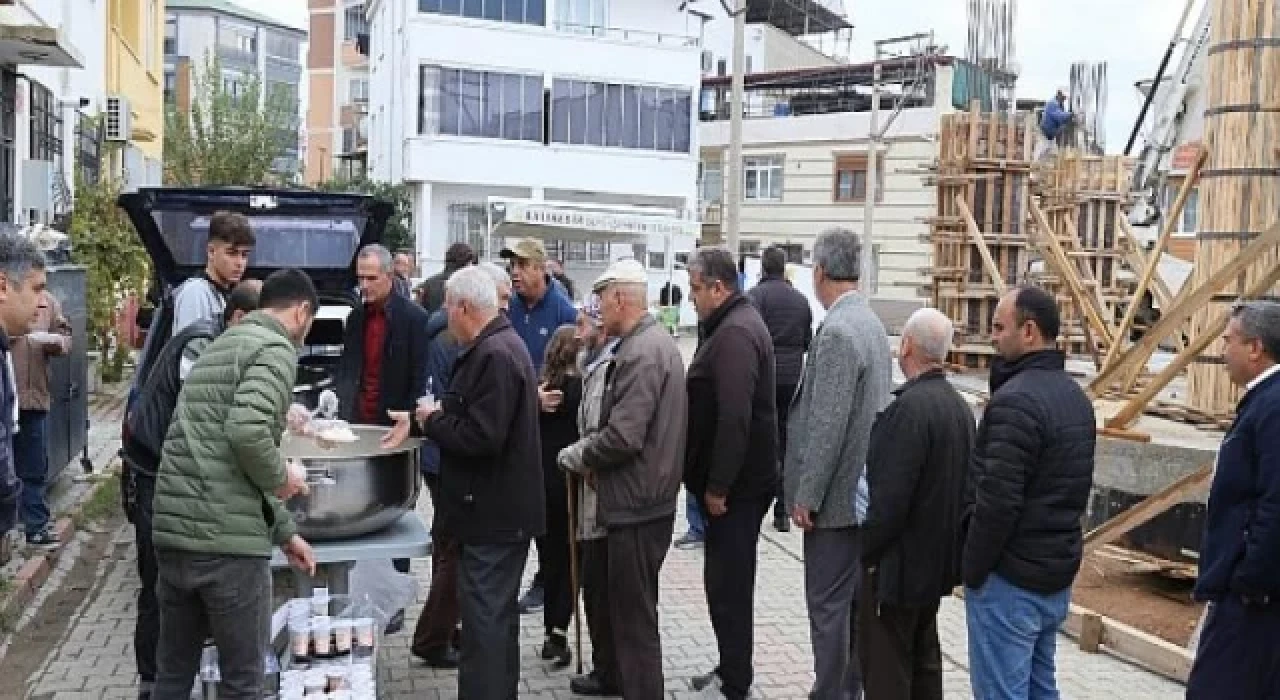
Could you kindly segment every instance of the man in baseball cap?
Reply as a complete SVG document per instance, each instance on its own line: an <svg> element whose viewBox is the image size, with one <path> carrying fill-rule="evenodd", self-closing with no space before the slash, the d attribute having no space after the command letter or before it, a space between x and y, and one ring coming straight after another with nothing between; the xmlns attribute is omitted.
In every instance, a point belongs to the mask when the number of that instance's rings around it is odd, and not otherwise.
<svg viewBox="0 0 1280 700"><path fill-rule="evenodd" d="M514 295L510 301L507 314L513 327L525 344L533 363L535 374L541 374L547 345L551 337L560 326L576 324L577 312L561 285L553 279L547 270L547 255L542 241L534 238L523 238L500 250L500 257L510 262L510 273ZM544 595L542 586L541 565L529 589L520 601L521 613L526 614L542 609Z"/></svg>

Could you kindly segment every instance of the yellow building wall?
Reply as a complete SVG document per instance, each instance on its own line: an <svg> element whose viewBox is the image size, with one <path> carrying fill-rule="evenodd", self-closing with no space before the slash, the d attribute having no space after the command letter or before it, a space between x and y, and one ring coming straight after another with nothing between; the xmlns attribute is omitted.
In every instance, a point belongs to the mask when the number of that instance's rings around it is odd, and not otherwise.
<svg viewBox="0 0 1280 700"><path fill-rule="evenodd" d="M165 6L164 0L108 0L106 54L106 89L109 94L121 94L128 98L132 114L132 143L148 157L162 162L163 154L164 110L163 97Z"/></svg>

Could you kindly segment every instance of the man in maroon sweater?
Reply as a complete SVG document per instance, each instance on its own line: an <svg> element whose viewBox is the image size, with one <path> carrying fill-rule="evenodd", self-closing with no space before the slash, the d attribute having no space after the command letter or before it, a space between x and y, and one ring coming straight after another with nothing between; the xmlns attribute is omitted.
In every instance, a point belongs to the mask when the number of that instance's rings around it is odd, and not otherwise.
<svg viewBox="0 0 1280 700"><path fill-rule="evenodd" d="M354 423L370 425L391 425L388 411L414 411L417 399L426 392L427 362L427 312L408 298L394 293L393 256L384 246L373 244L362 249L357 259L357 275L362 301L349 315L345 326L343 352L335 375L340 417ZM387 633L396 633L403 625L403 611L398 611L388 624ZM409 559L395 560L397 571L409 572Z"/></svg>

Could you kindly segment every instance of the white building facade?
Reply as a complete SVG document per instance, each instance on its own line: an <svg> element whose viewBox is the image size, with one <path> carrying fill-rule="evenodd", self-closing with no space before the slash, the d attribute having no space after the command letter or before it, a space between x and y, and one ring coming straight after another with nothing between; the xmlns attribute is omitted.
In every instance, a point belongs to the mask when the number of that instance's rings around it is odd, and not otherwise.
<svg viewBox="0 0 1280 700"><path fill-rule="evenodd" d="M414 222L418 256L425 273L439 268L448 245L465 240L488 258L498 251L486 248L494 213L493 198L540 201L626 217L651 213L671 219L695 219L698 157L696 104L701 74L700 19L676 10L676 3L629 0L375 0L367 3L370 37L369 138L368 167L371 178L411 184L414 194ZM548 240L551 253L572 268L596 268L619 256L609 245L580 240Z"/></svg>
<svg viewBox="0 0 1280 700"><path fill-rule="evenodd" d="M51 223L70 210L77 165L82 165L96 175L98 164L97 131L86 135L92 144L88 154L80 154L80 127L103 107L105 77L100 62L105 53L106 3L89 0L64 0L39 3L21 3L0 9L0 23L6 31L0 43L0 160L0 221L17 224Z"/></svg>

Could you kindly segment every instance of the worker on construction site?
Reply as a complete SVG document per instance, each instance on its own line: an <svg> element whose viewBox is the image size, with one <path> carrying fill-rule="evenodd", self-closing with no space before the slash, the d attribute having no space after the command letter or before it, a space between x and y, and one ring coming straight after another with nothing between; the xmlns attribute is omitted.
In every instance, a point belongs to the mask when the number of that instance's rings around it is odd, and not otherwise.
<svg viewBox="0 0 1280 700"><path fill-rule="evenodd" d="M1250 301L1236 305L1223 337L1223 356L1231 381L1246 390L1236 409L1236 418L1220 446L1210 494L1194 598L1210 603L1188 684L1187 699L1228 698L1251 700L1280 697L1280 559L1275 555L1280 549L1280 366L1280 302Z"/></svg>
<svg viewBox="0 0 1280 700"><path fill-rule="evenodd" d="M1040 160L1055 154L1057 150L1056 141L1073 119L1073 114L1066 109L1067 89L1059 87L1053 99L1046 104L1040 124L1041 139L1037 151L1035 160Z"/></svg>

